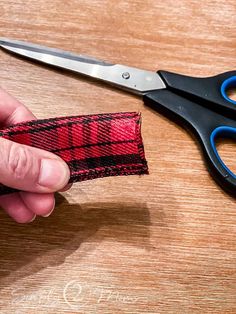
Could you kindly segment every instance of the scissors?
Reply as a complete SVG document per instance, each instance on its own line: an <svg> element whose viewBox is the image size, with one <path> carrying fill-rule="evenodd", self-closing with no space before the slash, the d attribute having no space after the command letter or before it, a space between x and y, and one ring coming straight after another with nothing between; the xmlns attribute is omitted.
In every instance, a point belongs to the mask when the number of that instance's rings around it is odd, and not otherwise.
<svg viewBox="0 0 236 314"><path fill-rule="evenodd" d="M79 55L61 50L55 49L20 41L12 40L4 38L0 38L0 46L8 51L39 62L88 76L108 83L132 93L140 95L143 99L144 103L160 113L173 120L194 133L197 140L200 144L209 172L218 184L229 194L236 195L236 176L226 165L220 157L216 147L216 140L219 138L227 138L236 139L236 101L232 99L228 96L228 90L236 87L236 71L225 72L212 77L202 78L192 77L160 70L156 72L147 71L129 66L117 64L112 64L86 56Z"/></svg>

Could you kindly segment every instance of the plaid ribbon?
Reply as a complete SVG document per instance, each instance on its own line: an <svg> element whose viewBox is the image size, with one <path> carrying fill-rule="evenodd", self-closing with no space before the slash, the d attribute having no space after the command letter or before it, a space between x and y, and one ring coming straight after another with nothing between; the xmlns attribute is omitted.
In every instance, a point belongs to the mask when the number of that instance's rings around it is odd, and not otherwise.
<svg viewBox="0 0 236 314"><path fill-rule="evenodd" d="M133 112L120 113L89 115L55 118L41 120L37 120L16 124L0 131L0 137L23 144L46 150L58 155L68 164L71 173L70 182L84 181L101 177L124 175L144 174L148 173L147 163L145 158L141 135L141 123L140 114ZM16 190L0 184L0 195L15 192Z"/></svg>

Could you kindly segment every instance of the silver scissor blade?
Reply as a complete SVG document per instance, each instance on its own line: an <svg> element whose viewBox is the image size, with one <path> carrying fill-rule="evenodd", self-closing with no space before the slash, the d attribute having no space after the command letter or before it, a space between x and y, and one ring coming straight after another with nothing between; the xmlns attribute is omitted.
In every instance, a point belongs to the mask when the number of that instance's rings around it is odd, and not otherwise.
<svg viewBox="0 0 236 314"><path fill-rule="evenodd" d="M79 61L87 63L105 65L113 65L106 62L99 60L96 59L92 57L83 55L76 54L58 49L46 47L43 46L16 40L9 39L0 37L0 47L1 47L9 51L19 54L23 56L29 57L31 56L26 55L26 52L37 52L43 54L49 54L53 56L64 57L62 58ZM31 58L34 59L34 57Z"/></svg>
<svg viewBox="0 0 236 314"><path fill-rule="evenodd" d="M121 88L137 94L143 94L148 91L165 88L165 84L157 73L117 64L112 64L97 60L97 59L72 53L57 49L50 48L21 41L12 40L3 38L0 38L0 46L8 51L49 65L64 69L88 76L93 78L101 80Z"/></svg>

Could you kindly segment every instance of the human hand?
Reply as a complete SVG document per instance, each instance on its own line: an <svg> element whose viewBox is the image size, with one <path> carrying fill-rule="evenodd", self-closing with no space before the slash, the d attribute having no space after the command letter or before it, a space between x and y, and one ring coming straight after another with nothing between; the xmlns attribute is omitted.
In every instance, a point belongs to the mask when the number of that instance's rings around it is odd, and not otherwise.
<svg viewBox="0 0 236 314"><path fill-rule="evenodd" d="M54 192L61 190L66 189L70 174L69 168L65 162L57 156L49 152L17 143L1 138L0 139L0 179L1 183L10 187L22 190L21 192L0 196L0 206L16 221L20 223L27 223L33 221L37 215L45 217L48 217L54 209L55 203ZM0 122L2 127L30 120L37 119L25 106L0 88Z"/></svg>

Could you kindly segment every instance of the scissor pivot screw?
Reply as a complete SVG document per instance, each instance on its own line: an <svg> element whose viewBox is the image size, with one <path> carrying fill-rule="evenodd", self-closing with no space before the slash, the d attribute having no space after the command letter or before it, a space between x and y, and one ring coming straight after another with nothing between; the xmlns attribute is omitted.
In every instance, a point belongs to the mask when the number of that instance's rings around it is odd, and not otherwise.
<svg viewBox="0 0 236 314"><path fill-rule="evenodd" d="M130 77L130 73L128 72L124 72L122 75L123 78L125 79L129 79Z"/></svg>

